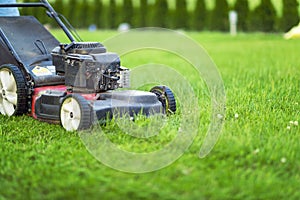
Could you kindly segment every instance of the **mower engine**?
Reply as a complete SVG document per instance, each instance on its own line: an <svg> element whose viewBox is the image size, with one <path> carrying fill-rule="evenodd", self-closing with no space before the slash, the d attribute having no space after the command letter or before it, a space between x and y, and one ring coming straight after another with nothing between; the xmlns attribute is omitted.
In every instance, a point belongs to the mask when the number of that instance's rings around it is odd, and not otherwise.
<svg viewBox="0 0 300 200"><path fill-rule="evenodd" d="M101 44L97 42L88 43L76 42L68 45L62 44L58 47L57 47L52 51L53 63L56 67L57 74L58 73L64 74L66 87L75 92L94 93L102 92L119 88L125 88L129 87L129 70L121 66L120 59L116 53L112 53L106 52L106 48Z"/></svg>

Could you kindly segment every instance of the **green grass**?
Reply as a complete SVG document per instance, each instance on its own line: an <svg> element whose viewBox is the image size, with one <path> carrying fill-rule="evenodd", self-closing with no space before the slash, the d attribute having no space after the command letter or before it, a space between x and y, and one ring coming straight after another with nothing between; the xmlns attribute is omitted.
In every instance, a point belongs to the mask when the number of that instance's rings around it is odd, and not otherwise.
<svg viewBox="0 0 300 200"><path fill-rule="evenodd" d="M0 199L300 199L300 156L299 127L292 125L290 130L286 129L290 121L300 120L299 50L300 40L287 41L283 40L281 35L243 34L233 37L225 34L213 33L187 33L205 48L217 65L223 78L227 94L227 115L221 137L212 152L204 160L197 157L209 121L210 107L205 86L191 74L184 71L184 64L182 60L174 58L164 52L137 52L121 58L125 66L136 66L148 60L171 65L188 77L194 89L198 87L199 101L201 108L201 129L195 141L182 157L173 164L159 171L143 174L132 174L120 172L109 168L100 163L90 155L77 134L64 131L59 125L52 125L34 120L28 116L7 118L0 115ZM170 140L172 136L159 137L152 141L135 140L123 134L112 123L104 128L111 140L119 144L121 148L147 151L157 147L157 142L162 144ZM113 32L101 32L91 33L80 31L81 35L87 40L101 41L117 33ZM233 117L236 113L240 114L238 120Z"/></svg>

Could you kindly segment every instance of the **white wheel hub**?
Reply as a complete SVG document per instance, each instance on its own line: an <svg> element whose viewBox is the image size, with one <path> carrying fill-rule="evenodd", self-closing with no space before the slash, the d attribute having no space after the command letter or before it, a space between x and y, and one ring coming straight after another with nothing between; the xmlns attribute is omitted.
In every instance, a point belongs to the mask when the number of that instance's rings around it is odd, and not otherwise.
<svg viewBox="0 0 300 200"><path fill-rule="evenodd" d="M17 85L14 77L12 73L12 72L7 69L3 69L1 70L0 71L0 110L1 114L5 115L12 116L15 112L16 107L18 98L17 89Z"/></svg>
<svg viewBox="0 0 300 200"><path fill-rule="evenodd" d="M79 128L81 120L81 109L79 104L77 100L71 97L70 97L66 99L65 100L62 105L61 110L61 114L60 112L61 118L61 122L63 127L68 131L75 131Z"/></svg>

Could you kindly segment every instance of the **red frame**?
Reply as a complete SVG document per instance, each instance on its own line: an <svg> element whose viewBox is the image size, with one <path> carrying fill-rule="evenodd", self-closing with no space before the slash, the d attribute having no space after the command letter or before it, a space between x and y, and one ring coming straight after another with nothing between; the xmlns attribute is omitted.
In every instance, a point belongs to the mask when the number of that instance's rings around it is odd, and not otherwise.
<svg viewBox="0 0 300 200"><path fill-rule="evenodd" d="M59 85L55 86L47 86L34 88L34 91L32 97L32 101L31 112L30 114L33 118L38 119L37 115L36 117L35 108L36 101L45 91L49 90L54 91L58 91L67 92L67 96L68 94L73 94L67 91L67 87L64 85ZM90 94L79 94L82 96L87 100L96 100L97 96L96 98L97 94L96 93L92 93Z"/></svg>

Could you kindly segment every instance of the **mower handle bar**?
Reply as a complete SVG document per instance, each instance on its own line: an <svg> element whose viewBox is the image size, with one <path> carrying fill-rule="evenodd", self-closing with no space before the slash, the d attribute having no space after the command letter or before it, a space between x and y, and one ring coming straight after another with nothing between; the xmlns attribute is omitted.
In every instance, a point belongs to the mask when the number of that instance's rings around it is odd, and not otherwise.
<svg viewBox="0 0 300 200"><path fill-rule="evenodd" d="M39 0L42 2L40 3L25 3L7 4L0 4L0 8L3 7L39 7L43 7L47 9L48 10L51 17L54 18L57 23L63 30L72 43L76 42L72 34L66 26L59 17L58 13L57 13L47 0Z"/></svg>

